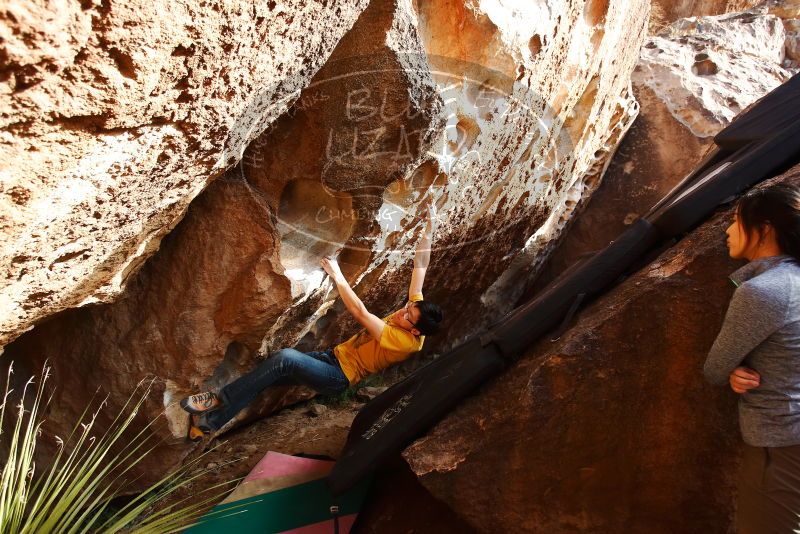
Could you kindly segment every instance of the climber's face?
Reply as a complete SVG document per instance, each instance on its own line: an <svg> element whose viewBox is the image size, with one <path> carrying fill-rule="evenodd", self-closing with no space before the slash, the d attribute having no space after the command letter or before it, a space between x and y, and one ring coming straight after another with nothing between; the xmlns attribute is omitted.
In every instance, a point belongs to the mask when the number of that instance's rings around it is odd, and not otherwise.
<svg viewBox="0 0 800 534"><path fill-rule="evenodd" d="M730 257L734 259L749 259L752 254L752 249L757 246L758 238L753 232L748 233L742 224L737 214L734 214L733 222L726 231L727 237L727 244Z"/></svg>
<svg viewBox="0 0 800 534"><path fill-rule="evenodd" d="M392 314L392 318L394 323L411 332L418 336L418 332L416 329L416 324L419 320L420 316L420 312L415 303L408 301L404 307Z"/></svg>

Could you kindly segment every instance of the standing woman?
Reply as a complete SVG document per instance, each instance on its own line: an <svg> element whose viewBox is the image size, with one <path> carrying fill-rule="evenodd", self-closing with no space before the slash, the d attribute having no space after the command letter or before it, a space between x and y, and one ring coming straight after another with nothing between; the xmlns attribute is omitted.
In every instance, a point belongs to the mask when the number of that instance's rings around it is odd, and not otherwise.
<svg viewBox="0 0 800 534"><path fill-rule="evenodd" d="M706 359L703 372L709 382L719 385L727 383L739 396L739 422L745 444L738 485L737 529L740 534L800 533L800 188L794 185L779 184L770 187L749 191L738 203L733 222L727 230L729 255L735 259L746 259L750 261L729 277L737 287L730 302L723 325Z"/></svg>

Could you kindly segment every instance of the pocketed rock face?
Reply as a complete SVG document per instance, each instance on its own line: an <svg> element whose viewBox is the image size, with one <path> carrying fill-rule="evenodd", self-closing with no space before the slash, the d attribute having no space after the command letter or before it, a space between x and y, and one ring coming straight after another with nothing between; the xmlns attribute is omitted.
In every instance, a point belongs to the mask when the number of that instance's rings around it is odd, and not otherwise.
<svg viewBox="0 0 800 534"><path fill-rule="evenodd" d="M0 77L0 263L6 266L0 291L0 347L43 318L61 309L113 299L184 213L188 204L210 181L239 159L244 148L295 99L366 5L366 0L335 2L249 2L91 1L61 0L55 3L15 2L5 5L0 26L4 63Z"/></svg>
<svg viewBox="0 0 800 534"><path fill-rule="evenodd" d="M788 59L788 40L781 42L779 23L794 24L798 12L785 4L776 23L773 14L742 13L677 22L661 36L647 40L633 76L633 91L640 105L640 114L618 149L597 191L586 205L577 206L581 214L572 219L563 239L538 273L532 286L523 294L522 299L529 298L587 252L602 249L638 217L642 216L696 166L713 144L712 137L742 110L767 93L780 80L772 74L785 75L782 69L784 50ZM682 72L674 65L668 66L671 57L691 57L701 49L700 42L703 48L728 57L731 61L720 65L716 75L695 75L686 63ZM666 39L674 53L658 47ZM692 104L687 107L677 105L681 98ZM687 26L694 29L684 36Z"/></svg>
<svg viewBox="0 0 800 534"><path fill-rule="evenodd" d="M616 152L599 188L585 204L578 207L579 215L570 221L562 239L537 272L532 273L527 289L523 283L517 288L520 296L517 302L522 303L533 297L585 254L603 249L632 223L646 213L694 168L714 143L711 139L697 138L673 117L663 102L648 87L635 85L634 93L640 105L640 114Z"/></svg>
<svg viewBox="0 0 800 534"><path fill-rule="evenodd" d="M451 345L476 328L496 302L478 298L503 273L533 235L535 244L526 249L531 254L546 254L549 242L558 236L578 200L594 192L610 156L638 111L626 77L633 65L630 53L643 39L648 5L642 1L620 4L592 1L550 5L535 3L516 13L502 6L443 0L412 5L405 1L396 3L392 25L380 40L407 72L405 84L412 100L433 100L438 108L429 116L397 121L380 116L388 83L365 79L335 88L324 76L314 88L331 99L306 109L291 123L280 123L247 153L244 167L247 178L266 190L295 187L309 176L335 193L289 210L307 221L299 233L296 223L288 221L292 234L327 242L325 247L295 246L297 288L303 287L310 299L324 297L327 287L315 290L313 273L320 254L345 248L340 257L366 306L378 314L390 311L403 304L413 255L428 198L437 204L440 221L424 296L444 306L445 313L460 319L448 323L441 337L426 341L429 351ZM330 346L353 332L355 324L337 308L319 310L324 319L310 326L303 342L311 346ZM385 62L374 66L385 80L394 79ZM333 196L346 194L350 200L345 211ZM330 63L331 74L348 66ZM288 193L269 193L289 203ZM391 118L404 108L389 105ZM502 301L507 296L500 290L492 298ZM277 329L265 338L275 344Z"/></svg>
<svg viewBox="0 0 800 534"><path fill-rule="evenodd" d="M644 46L641 59L631 79L637 86L646 86L664 102L674 117L696 136L702 138L711 137L751 103L790 78L793 73L785 68L786 33L783 18L764 12L766 8L714 17L704 17L678 20L659 35L648 39Z"/></svg>
<svg viewBox="0 0 800 534"><path fill-rule="evenodd" d="M733 288L726 277L741 264L728 259L723 235L733 213L729 210L719 213L647 267L632 276L580 313L574 326L556 343L544 340L405 451L403 456L430 492L482 532L732 532L733 489L739 441L735 395L726 388L709 386L702 378L702 365L720 326ZM800 166L778 179L800 182Z"/></svg>

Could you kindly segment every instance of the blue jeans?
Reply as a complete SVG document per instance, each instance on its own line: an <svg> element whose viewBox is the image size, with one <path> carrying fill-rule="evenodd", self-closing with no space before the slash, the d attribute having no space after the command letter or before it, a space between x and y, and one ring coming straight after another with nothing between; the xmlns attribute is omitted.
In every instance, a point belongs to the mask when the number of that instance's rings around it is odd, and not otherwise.
<svg viewBox="0 0 800 534"><path fill-rule="evenodd" d="M344 391L350 385L332 349L320 352L303 353L292 348L285 348L276 352L251 371L224 387L218 394L223 404L215 410L207 413L206 421L213 430L219 429L240 411L247 406L267 387L273 385L306 385L323 394L334 394Z"/></svg>

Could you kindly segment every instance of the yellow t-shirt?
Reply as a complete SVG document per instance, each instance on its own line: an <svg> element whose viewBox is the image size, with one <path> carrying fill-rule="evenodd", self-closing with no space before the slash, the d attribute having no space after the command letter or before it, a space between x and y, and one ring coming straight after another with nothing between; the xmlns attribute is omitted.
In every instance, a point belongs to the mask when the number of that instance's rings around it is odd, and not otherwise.
<svg viewBox="0 0 800 534"><path fill-rule="evenodd" d="M395 363L405 360L411 353L421 350L425 336L415 336L406 330L388 322L390 315L383 318L386 325L383 329L379 343L364 328L345 342L338 345L334 348L334 352L340 363L342 370L352 385L358 382L366 376L381 370ZM423 295L419 293L410 296L411 302L417 302L423 300Z"/></svg>

